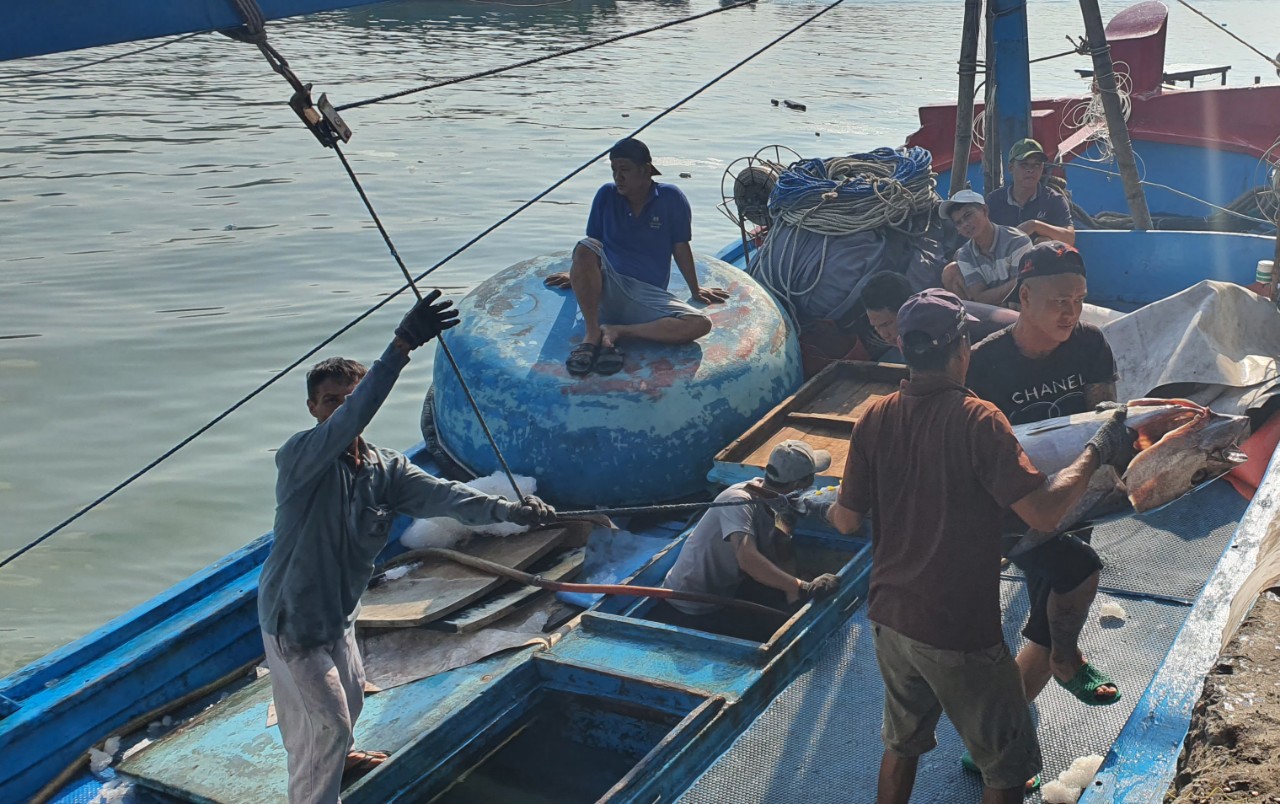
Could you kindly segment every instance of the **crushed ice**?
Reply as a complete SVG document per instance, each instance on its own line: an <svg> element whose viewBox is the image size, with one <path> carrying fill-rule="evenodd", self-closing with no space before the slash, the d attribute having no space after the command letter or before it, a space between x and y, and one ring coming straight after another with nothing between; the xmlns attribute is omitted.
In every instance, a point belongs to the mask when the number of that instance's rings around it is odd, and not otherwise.
<svg viewBox="0 0 1280 804"><path fill-rule="evenodd" d="M1125 621L1127 618L1127 614L1124 608L1116 602L1108 602L1101 605L1099 613L1100 620L1114 620Z"/></svg>
<svg viewBox="0 0 1280 804"><path fill-rule="evenodd" d="M1103 761L1103 757L1098 755L1088 755L1074 760L1068 769L1061 772L1056 780L1046 783L1041 790L1042 801L1046 804L1075 804L1084 789L1090 785Z"/></svg>
<svg viewBox="0 0 1280 804"><path fill-rule="evenodd" d="M451 548L468 535L475 534L506 536L527 531L528 527L509 523L497 523L473 526L467 526L450 517L434 517L425 519L416 519L400 537L401 544L410 549L437 548ZM491 475L470 481L466 484L480 492L510 499L513 493L505 474L500 471ZM524 495L536 494L537 486L536 480L530 477L516 475L515 480Z"/></svg>

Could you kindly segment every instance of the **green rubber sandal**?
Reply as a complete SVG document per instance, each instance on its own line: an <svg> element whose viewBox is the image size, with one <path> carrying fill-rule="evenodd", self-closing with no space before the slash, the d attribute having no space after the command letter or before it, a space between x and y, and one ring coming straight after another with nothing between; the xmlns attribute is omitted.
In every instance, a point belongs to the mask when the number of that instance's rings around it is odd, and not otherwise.
<svg viewBox="0 0 1280 804"><path fill-rule="evenodd" d="M1055 678L1058 684L1079 700L1089 706L1107 706L1118 702L1122 697L1117 684L1107 675L1086 662L1080 667L1069 681L1064 682ZM1117 693L1113 696L1099 696L1096 692L1097 688L1109 685L1115 687Z"/></svg>

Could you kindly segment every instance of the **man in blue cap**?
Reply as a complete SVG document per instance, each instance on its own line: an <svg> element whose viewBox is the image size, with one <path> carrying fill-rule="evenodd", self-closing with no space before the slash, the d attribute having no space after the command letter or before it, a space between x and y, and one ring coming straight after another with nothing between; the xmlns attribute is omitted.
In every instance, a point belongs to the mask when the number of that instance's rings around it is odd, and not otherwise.
<svg viewBox="0 0 1280 804"><path fill-rule="evenodd" d="M623 367L624 357L617 345L621 339L633 338L671 344L690 343L710 333L711 320L698 309L667 290L673 258L687 285L692 301L704 304L723 303L729 294L718 288L700 288L691 247L691 208L681 189L652 180L661 173L653 165L648 146L633 137L616 142L609 155L614 181L601 186L593 201L584 237L575 248L570 272L549 275L545 283L552 288L571 288L584 318L584 339L570 354L565 365L571 375L614 374Z"/></svg>
<svg viewBox="0 0 1280 804"><path fill-rule="evenodd" d="M1021 802L1026 786L1035 782L1041 766L1040 750L1017 667L1002 637L999 589L1003 517L1010 508L1033 528L1050 531L1084 492L1094 470L1119 455L1127 436L1119 411L1069 467L1048 479L1031 464L999 408L974 396L963 384L970 360L969 328L975 321L955 295L935 287L909 298L897 315L898 340L911 373L900 389L871 404L854 426L838 500L827 517L840 532L852 533L871 515L873 556L868 611L885 691L882 737L885 745L879 773L878 804L908 804L920 757L936 746L935 726L944 711L956 728L984 779L983 804Z"/></svg>

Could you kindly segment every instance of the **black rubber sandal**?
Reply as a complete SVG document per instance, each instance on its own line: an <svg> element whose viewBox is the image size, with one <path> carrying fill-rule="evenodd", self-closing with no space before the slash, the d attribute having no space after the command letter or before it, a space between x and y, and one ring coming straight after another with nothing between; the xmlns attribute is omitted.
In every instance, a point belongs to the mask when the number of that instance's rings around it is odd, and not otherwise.
<svg viewBox="0 0 1280 804"><path fill-rule="evenodd" d="M614 346L605 346L600 349L595 361L595 372L602 375L613 375L622 369L624 364L624 354Z"/></svg>
<svg viewBox="0 0 1280 804"><path fill-rule="evenodd" d="M590 373L592 369L596 364L600 349L600 345L595 343L582 342L573 349L566 361L566 368L569 374L576 376L584 376Z"/></svg>

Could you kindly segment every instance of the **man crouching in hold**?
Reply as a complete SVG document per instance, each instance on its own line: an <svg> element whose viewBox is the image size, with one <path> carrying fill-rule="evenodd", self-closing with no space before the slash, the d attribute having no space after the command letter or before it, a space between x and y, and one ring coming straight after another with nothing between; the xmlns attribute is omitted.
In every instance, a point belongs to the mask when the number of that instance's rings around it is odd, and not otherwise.
<svg viewBox="0 0 1280 804"><path fill-rule="evenodd" d="M1084 492L1094 470L1122 454L1127 439L1121 410L1112 415L1073 463L1049 479L1035 468L1015 437L1007 418L994 404L980 399L962 385L970 362L969 327L977 320L966 314L959 298L945 290L931 289L911 297L897 313L898 339L910 370L910 380L866 409L854 426L839 497L828 518L841 533L854 533L869 513L872 518L872 564L867 611L885 690L882 737L885 746L878 778L878 804L905 804L910 800L920 756L936 747L935 727L945 711L984 778L983 804L1021 802L1025 788L1036 785L1042 758L1018 668L1002 637L999 587L1003 511L1010 508L1032 527L1049 532Z"/></svg>
<svg viewBox="0 0 1280 804"><path fill-rule="evenodd" d="M663 584L667 589L743 599L777 608L790 608L812 598L825 598L839 589L839 578L829 573L808 581L796 577L790 537L775 526L775 509L765 505L740 504L708 509L687 539ZM731 485L716 497L716 503L770 500L787 512L793 507L786 496L812 487L816 473L829 468L832 456L799 440L787 440L772 449L764 478ZM753 614L712 604L672 599L658 603L651 619L669 624L756 641L765 641L782 623L763 621ZM833 502L813 504L812 513L821 518Z"/></svg>
<svg viewBox="0 0 1280 804"><path fill-rule="evenodd" d="M401 453L369 444L360 435L389 394L412 351L458 323L457 314L436 290L415 305L396 330L394 340L369 370L356 361L331 357L307 372L308 408L318 425L294 435L278 451L274 540L260 577L258 610L279 728L288 759L290 804L333 804L339 800L344 772L369 769L387 758L384 752L354 750L353 727L362 709L365 674L353 631L360 599L371 577L375 558L387 543L391 526L398 513L420 518L450 516L468 525L507 521L530 526L553 517L555 511L533 495L515 503L425 473Z"/></svg>
<svg viewBox="0 0 1280 804"><path fill-rule="evenodd" d="M583 341L573 349L565 364L570 375L616 374L623 367L624 357L616 346L621 339L634 338L668 344L688 344L710 333L711 319L667 290L673 257L694 301L706 304L725 302L729 293L719 288L700 288L691 247L691 208L682 191L674 185L655 182L652 177L661 174L653 165L647 145L631 137L616 143L609 153L614 181L599 188L593 201L584 238L575 246L570 273L553 273L544 282L551 288L571 288L583 315L585 330Z"/></svg>

